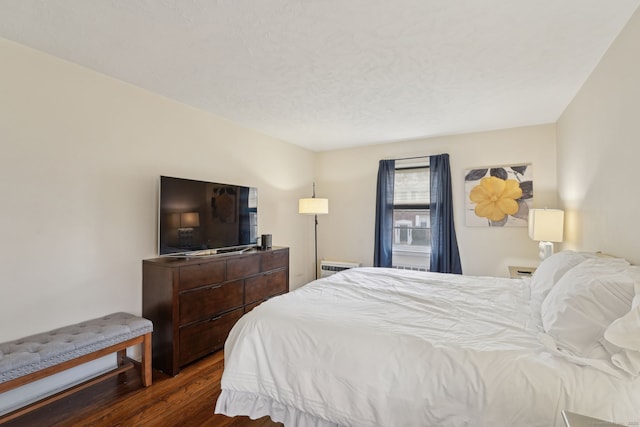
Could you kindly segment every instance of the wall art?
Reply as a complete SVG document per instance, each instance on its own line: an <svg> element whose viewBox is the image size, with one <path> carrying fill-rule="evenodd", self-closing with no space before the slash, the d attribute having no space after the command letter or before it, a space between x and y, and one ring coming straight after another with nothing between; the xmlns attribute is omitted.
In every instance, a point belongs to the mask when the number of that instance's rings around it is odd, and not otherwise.
<svg viewBox="0 0 640 427"><path fill-rule="evenodd" d="M467 169L465 173L465 221L467 226L477 226L500 227L508 226L521 227L527 227L529 209L533 207L533 177L531 164L517 164L515 165Z"/></svg>

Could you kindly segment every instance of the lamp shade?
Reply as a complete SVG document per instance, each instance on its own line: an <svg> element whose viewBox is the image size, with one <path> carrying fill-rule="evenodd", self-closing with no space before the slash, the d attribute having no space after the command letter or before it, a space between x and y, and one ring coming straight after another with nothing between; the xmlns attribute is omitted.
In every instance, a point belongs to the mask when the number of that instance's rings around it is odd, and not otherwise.
<svg viewBox="0 0 640 427"><path fill-rule="evenodd" d="M195 212L185 212L180 215L180 226L184 228L194 227L198 227L199 225L199 213Z"/></svg>
<svg viewBox="0 0 640 427"><path fill-rule="evenodd" d="M317 198L307 198L299 199L299 213L304 214L313 215L328 214L328 199L322 198Z"/></svg>
<svg viewBox="0 0 640 427"><path fill-rule="evenodd" d="M557 242L562 242L563 238L564 211L556 209L531 209L529 212L528 225L529 237L534 241Z"/></svg>

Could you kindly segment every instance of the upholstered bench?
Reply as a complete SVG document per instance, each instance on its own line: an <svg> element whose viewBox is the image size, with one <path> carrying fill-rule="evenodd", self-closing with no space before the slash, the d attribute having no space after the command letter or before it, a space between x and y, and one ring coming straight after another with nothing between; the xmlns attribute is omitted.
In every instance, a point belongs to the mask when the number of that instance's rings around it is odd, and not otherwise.
<svg viewBox="0 0 640 427"><path fill-rule="evenodd" d="M131 314L121 312L13 341L0 344L0 393L26 384L113 353L117 353L117 367L111 371L42 400L23 409L0 418L0 422L5 421L8 416L12 418L66 396L108 377L118 374L132 367L135 362L126 357L126 348L142 343L141 379L144 386L149 386L152 382L151 359L151 334L153 327L151 321Z"/></svg>

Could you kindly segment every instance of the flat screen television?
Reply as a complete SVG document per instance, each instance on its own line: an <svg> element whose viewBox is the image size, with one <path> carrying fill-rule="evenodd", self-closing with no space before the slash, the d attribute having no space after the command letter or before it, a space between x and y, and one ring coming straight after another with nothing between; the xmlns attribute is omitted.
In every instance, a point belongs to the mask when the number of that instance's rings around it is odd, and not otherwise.
<svg viewBox="0 0 640 427"><path fill-rule="evenodd" d="M257 239L257 221L258 209L257 188L235 185L161 176L159 195L159 236L158 241L159 255L206 255L241 250L255 246Z"/></svg>

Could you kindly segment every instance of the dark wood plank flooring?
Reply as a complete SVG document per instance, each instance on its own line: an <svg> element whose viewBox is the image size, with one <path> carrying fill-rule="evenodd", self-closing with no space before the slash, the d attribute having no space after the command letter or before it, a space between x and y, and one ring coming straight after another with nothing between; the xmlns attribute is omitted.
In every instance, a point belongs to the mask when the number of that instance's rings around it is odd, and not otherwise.
<svg viewBox="0 0 640 427"><path fill-rule="evenodd" d="M153 386L146 388L142 387L138 370L133 369L88 388L80 392L10 421L3 425L7 427L58 426L195 426L245 427L281 427L282 424L273 422L267 417L256 420L252 420L247 417L236 417L232 418L213 413L216 401L220 393L220 381L224 364L224 357L221 351L184 368L176 377L171 377L159 371L153 370Z"/></svg>

